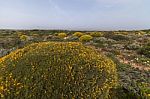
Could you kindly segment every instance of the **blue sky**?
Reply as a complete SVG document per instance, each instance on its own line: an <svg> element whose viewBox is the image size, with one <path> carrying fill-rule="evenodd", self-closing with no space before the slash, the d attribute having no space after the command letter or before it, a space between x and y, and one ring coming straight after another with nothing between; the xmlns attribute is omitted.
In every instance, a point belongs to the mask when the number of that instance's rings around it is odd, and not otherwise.
<svg viewBox="0 0 150 99"><path fill-rule="evenodd" d="M42 29L67 29L86 30L109 30L136 29L146 29L150 28L150 0L0 0L0 28L19 29L33 29L37 28Z"/></svg>

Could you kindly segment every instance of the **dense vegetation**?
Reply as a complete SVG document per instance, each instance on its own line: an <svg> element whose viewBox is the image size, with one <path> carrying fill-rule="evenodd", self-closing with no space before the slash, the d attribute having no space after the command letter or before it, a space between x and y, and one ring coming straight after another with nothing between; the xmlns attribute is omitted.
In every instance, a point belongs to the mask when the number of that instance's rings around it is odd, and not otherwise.
<svg viewBox="0 0 150 99"><path fill-rule="evenodd" d="M1 88L0 93L2 98L10 99L8 98L19 99L21 98L28 99L72 99L70 98L81 99L81 98L88 99L99 98L103 99L107 98L109 93L109 89L113 87L117 82L117 78L115 64L110 60L99 54L93 49L86 47L79 43L62 43L47 42L43 43L36 43L28 46L22 49L17 50L10 54L0 59L0 68L1 66L0 73L1 71L0 78L1 76L0 83Z"/></svg>
<svg viewBox="0 0 150 99"><path fill-rule="evenodd" d="M51 30L15 30L0 30L0 57L4 57L9 54L9 53L21 48L24 48L24 46L27 46L33 43L52 41L55 42L82 42L85 46L89 46L95 49L99 52L102 53L113 60L117 67L118 80L118 84L117 86L110 89L109 94L109 98L112 99L149 99L150 95L150 61L149 54L150 34L150 30L134 31L81 31L73 31ZM83 36L85 40L81 40L81 36ZM92 39L87 39L86 35L91 38Z"/></svg>
<svg viewBox="0 0 150 99"><path fill-rule="evenodd" d="M139 48L139 53L144 55L149 58L150 58L150 43L147 44L140 49Z"/></svg>

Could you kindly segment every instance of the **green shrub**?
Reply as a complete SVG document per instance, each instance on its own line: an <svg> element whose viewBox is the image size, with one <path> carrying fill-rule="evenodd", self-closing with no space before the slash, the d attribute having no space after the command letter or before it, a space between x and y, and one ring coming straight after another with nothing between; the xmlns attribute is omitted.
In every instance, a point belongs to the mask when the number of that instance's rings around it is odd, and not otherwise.
<svg viewBox="0 0 150 99"><path fill-rule="evenodd" d="M73 36L80 37L85 34L82 33L80 32L75 32L73 35Z"/></svg>
<svg viewBox="0 0 150 99"><path fill-rule="evenodd" d="M115 34L116 33L109 31L111 32L105 32L103 36L104 37L109 39L113 39L112 38Z"/></svg>
<svg viewBox="0 0 150 99"><path fill-rule="evenodd" d="M137 43L133 43L131 44L125 45L125 48L129 50L136 50L140 49L140 45Z"/></svg>
<svg viewBox="0 0 150 99"><path fill-rule="evenodd" d="M58 37L63 39L63 38L67 37L67 34L65 33L60 33L59 32Z"/></svg>
<svg viewBox="0 0 150 99"><path fill-rule="evenodd" d="M67 41L74 42L78 41L80 39L76 36L70 36L67 40Z"/></svg>
<svg viewBox="0 0 150 99"><path fill-rule="evenodd" d="M113 39L117 41L128 40L130 39L127 37L127 36L119 34L115 35L110 38Z"/></svg>
<svg viewBox="0 0 150 99"><path fill-rule="evenodd" d="M112 48L111 53L113 53L115 55L121 55L122 54L121 50L113 49Z"/></svg>
<svg viewBox="0 0 150 99"><path fill-rule="evenodd" d="M138 53L144 55L149 58L150 58L150 43L148 43L148 44L144 46L140 49L139 48Z"/></svg>
<svg viewBox="0 0 150 99"><path fill-rule="evenodd" d="M147 33L143 31L139 31L135 34L138 35L143 35Z"/></svg>
<svg viewBox="0 0 150 99"><path fill-rule="evenodd" d="M139 56L135 58L134 57L134 61L137 63L143 64L145 66L150 66L150 58L149 58L145 56Z"/></svg>
<svg viewBox="0 0 150 99"><path fill-rule="evenodd" d="M71 43L57 42L58 43L52 42L45 42L41 43L35 43L28 46L22 49L19 49L4 57L0 59L0 97L6 99L106 99L109 91L116 83L116 71L115 64L109 59L100 54L92 48L83 46L81 43L69 42Z"/></svg>
<svg viewBox="0 0 150 99"><path fill-rule="evenodd" d="M108 58L109 57L115 62L117 70L119 82L119 86L118 86L115 88L113 88L114 90L111 89L110 93L110 97L112 97L108 99L149 99L150 95L149 93L150 91L150 84L149 77L150 71L138 70L140 69L135 68L128 64L121 63L116 57L115 55L111 53L107 53Z"/></svg>
<svg viewBox="0 0 150 99"><path fill-rule="evenodd" d="M78 39L82 42L88 42L92 40L94 38L92 36L88 35L84 35L82 36Z"/></svg>

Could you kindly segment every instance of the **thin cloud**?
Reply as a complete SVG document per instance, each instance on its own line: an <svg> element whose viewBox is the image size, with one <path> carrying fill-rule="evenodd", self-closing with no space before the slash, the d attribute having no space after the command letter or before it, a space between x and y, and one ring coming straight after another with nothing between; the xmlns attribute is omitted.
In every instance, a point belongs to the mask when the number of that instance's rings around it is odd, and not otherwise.
<svg viewBox="0 0 150 99"><path fill-rule="evenodd" d="M72 29L124 29L122 28L127 29L143 27L150 27L150 18L149 20L150 15L149 13L150 7L149 5L150 1L148 0L13 0L15 1L7 0L0 0L0 28L10 27L15 28L19 27L26 28L32 27L39 28L45 28Z"/></svg>

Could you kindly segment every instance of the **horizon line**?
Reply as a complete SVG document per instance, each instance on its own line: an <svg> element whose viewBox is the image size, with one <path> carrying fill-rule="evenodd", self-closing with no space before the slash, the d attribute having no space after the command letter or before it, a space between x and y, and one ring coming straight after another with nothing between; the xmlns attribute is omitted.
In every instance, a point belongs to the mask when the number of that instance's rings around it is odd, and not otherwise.
<svg viewBox="0 0 150 99"><path fill-rule="evenodd" d="M56 31L54 30L67 31L137 31L150 30L150 28L140 29L63 29L59 28L61 29L57 28L0 28L0 30L17 30L15 31L20 30L47 30L54 31L52 30Z"/></svg>

